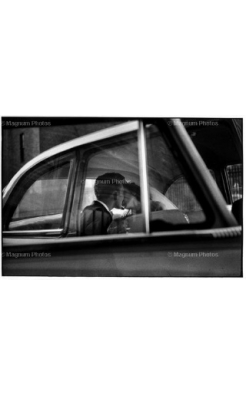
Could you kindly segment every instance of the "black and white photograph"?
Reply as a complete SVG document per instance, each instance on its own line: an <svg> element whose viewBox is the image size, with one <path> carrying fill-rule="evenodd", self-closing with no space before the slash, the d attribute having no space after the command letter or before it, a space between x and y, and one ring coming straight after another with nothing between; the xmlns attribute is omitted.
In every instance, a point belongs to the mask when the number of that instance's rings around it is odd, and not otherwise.
<svg viewBox="0 0 246 395"><path fill-rule="evenodd" d="M106 0L58 2L51 0L37 2L12 0L1 4L0 120L1 124L0 153L1 192L0 337L0 395L246 395L245 364L246 347L245 206L245 102L246 80L245 44L246 30L244 3L209 0L205 2L154 0L150 2L133 0L121 2Z"/></svg>
<svg viewBox="0 0 246 395"><path fill-rule="evenodd" d="M242 277L242 222L243 180L242 119L180 118L127 119L93 118L47 118L32 119L4 118L2 122L3 152L3 239L2 272L4 276L169 276Z"/></svg>

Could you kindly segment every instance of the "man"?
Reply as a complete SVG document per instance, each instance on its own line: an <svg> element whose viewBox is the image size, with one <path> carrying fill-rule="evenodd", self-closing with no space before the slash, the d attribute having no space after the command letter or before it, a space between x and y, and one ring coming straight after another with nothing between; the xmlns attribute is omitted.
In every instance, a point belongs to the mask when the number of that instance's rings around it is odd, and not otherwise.
<svg viewBox="0 0 246 395"><path fill-rule="evenodd" d="M100 176L96 179L94 190L95 188L95 194L98 199L84 209L81 215L81 228L80 235L84 236L95 235L104 235L108 234L108 228L112 221L117 218L126 216L129 210L120 210L122 205L122 201L124 197L124 187L125 179L120 173L107 173Z"/></svg>

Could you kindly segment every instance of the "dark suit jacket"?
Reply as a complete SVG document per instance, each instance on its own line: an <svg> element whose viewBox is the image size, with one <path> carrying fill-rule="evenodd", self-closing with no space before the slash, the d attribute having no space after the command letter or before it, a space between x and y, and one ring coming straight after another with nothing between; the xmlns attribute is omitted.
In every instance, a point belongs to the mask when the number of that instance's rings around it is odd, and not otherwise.
<svg viewBox="0 0 246 395"><path fill-rule="evenodd" d="M98 201L94 201L92 205L86 207L81 214L80 225L80 235L84 236L95 235L107 235L107 230L112 221L112 217L108 210Z"/></svg>

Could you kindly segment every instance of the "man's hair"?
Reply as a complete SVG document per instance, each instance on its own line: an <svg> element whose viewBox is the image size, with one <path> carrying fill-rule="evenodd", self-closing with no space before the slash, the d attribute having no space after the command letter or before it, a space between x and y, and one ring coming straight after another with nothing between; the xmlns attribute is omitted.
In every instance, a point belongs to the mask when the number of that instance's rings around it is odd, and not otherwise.
<svg viewBox="0 0 246 395"><path fill-rule="evenodd" d="M95 184L94 191L95 189L95 194L98 200L102 200L103 201L109 197L114 191L118 191L125 183L126 182L124 176L118 173L106 173L96 178Z"/></svg>

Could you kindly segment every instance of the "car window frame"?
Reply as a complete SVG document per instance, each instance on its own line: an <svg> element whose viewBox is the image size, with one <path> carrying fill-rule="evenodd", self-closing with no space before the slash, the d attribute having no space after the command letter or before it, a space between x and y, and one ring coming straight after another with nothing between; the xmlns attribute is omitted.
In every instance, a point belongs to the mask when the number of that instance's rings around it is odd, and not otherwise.
<svg viewBox="0 0 246 395"><path fill-rule="evenodd" d="M21 176L10 193L8 198L8 202L14 199L14 195L18 187L21 183L26 181L26 179L34 169L42 168L42 166L46 166L52 168L52 164L56 161L60 161L59 166L62 166L62 162L66 163L66 162L70 161L70 167L68 175L68 183L67 187L66 196L63 209L61 226L59 228L49 229L27 230L11 230L5 229L2 233L4 237L32 237L30 236L37 237L61 237L66 234L67 216L69 213L68 207L71 206L71 192L73 188L74 180L74 176L76 169L77 163L76 150L70 150L59 154L55 155L37 163L34 167L32 167ZM10 222L11 211L6 213L3 220L4 226L8 226ZM14 211L20 202L21 198L12 211ZM25 190L27 191L30 186ZM29 185L32 185L34 181Z"/></svg>

